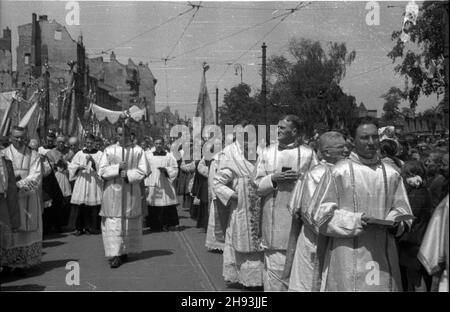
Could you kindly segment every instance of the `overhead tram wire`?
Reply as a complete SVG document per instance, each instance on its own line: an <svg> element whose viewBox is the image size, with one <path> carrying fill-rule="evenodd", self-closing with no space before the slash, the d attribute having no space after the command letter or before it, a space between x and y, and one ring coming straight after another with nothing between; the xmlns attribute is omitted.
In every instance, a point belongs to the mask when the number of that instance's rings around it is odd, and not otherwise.
<svg viewBox="0 0 450 312"><path fill-rule="evenodd" d="M305 7L306 5L310 4L310 2L302 6L300 6L304 3L302 1L296 8L292 9L286 14L282 17L280 21L276 24L261 38L257 41L248 49L243 53L236 59L233 61L227 62L227 66L225 70L216 82L217 86L221 80L224 76L230 67L232 65L238 61L244 56L259 43L263 40L271 33L275 30L275 28L279 26L286 18L297 11L301 8Z"/></svg>
<svg viewBox="0 0 450 312"><path fill-rule="evenodd" d="M183 31L178 39L168 54L163 60L166 63L168 59L169 59L173 52L176 48L180 42L188 28L191 24L195 18L201 6L201 1L199 5L197 5L189 4L193 7L191 8L195 8L195 11L188 23L186 25Z"/></svg>
<svg viewBox="0 0 450 312"><path fill-rule="evenodd" d="M366 74L369 73L376 71L394 63L390 62L389 62L375 68L365 71L361 72L349 77L346 80L344 77L344 80L348 81L358 77Z"/></svg>
<svg viewBox="0 0 450 312"><path fill-rule="evenodd" d="M170 18L167 20L137 35L132 37L121 43L102 52L101 54L105 54L114 49L120 46L130 42L148 33L161 27L166 24L167 24L176 19L190 12L195 9L195 6L191 6L191 8L182 12L175 16Z"/></svg>
<svg viewBox="0 0 450 312"><path fill-rule="evenodd" d="M252 25L233 33L219 38L203 44L195 48L189 50L180 54L174 56L167 60L173 60L180 57L201 49L207 46L212 45L223 40L228 39L232 37L242 33L256 27L261 26L271 21L276 20L283 17L288 15L292 13L291 12L287 12L270 18L260 23Z"/></svg>

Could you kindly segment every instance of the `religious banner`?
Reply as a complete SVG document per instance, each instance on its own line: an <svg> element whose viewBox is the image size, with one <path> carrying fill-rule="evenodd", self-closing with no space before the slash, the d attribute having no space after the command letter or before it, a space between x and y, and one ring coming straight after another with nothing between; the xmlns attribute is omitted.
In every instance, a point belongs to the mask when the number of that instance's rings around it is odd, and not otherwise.
<svg viewBox="0 0 450 312"><path fill-rule="evenodd" d="M214 125L214 116L207 88L206 81L206 72L210 67L205 63L203 63L203 74L201 82L199 95L198 99L197 108L195 116L197 117L201 117L202 121L202 129L206 125Z"/></svg>

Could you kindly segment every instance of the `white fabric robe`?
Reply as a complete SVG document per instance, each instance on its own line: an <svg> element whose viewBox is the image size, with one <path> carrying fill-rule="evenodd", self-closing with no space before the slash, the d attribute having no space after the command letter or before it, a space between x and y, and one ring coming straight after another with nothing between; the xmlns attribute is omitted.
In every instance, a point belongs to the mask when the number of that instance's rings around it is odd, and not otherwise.
<svg viewBox="0 0 450 312"><path fill-rule="evenodd" d="M145 185L148 189L147 204L150 206L164 207L178 204L178 201L174 185L174 182L178 174L178 165L176 159L171 153L167 152L165 156L158 156L153 154L153 152L146 152L145 155L150 166L151 173L145 180ZM162 167L166 168L168 175L162 174L158 167Z"/></svg>
<svg viewBox="0 0 450 312"><path fill-rule="evenodd" d="M272 175L277 172L282 172L282 167L288 167L299 172L304 174L319 163L316 154L311 148L304 146L278 151L278 144L274 144L263 150L256 172L255 182L258 187L258 193L262 198L262 204L263 208L262 215L262 238L265 248L273 250L286 250L291 226L292 217L288 209L288 205L295 183L281 183L275 187L272 182Z"/></svg>
<svg viewBox="0 0 450 312"><path fill-rule="evenodd" d="M101 205L102 199L102 194L103 182L98 172L100 165L100 161L103 153L100 150L93 154L89 154L82 151L76 153L68 167L69 171L69 178L71 181L75 181L71 199L71 204L92 206ZM92 167L92 163L87 164L87 155L91 155L94 160L95 168ZM86 170L79 170L80 166L87 166Z"/></svg>
<svg viewBox="0 0 450 312"><path fill-rule="evenodd" d="M328 246L325 253L324 267L322 275L321 291L397 291L402 289L395 236L387 232L386 227L370 225L363 229L361 222L361 217L363 213L378 219L394 220L398 217L412 215L406 191L400 174L388 164L384 164L385 172L381 161L372 166L365 165L356 154L352 153L349 158L340 162L333 167L329 174L324 175L319 185L313 201L313 222L321 234L329 237ZM410 226L412 221L404 221ZM402 227L397 235L401 234Z"/></svg>
<svg viewBox="0 0 450 312"><path fill-rule="evenodd" d="M131 145L123 149L119 144L114 144L105 149L101 158L99 168L99 174L105 181L100 215L102 216L102 235L105 252L105 257L114 257L124 254L141 252L142 248L142 197L140 183L148 173L148 164L143 151L139 146ZM122 160L126 162L128 184L119 176L119 165ZM124 158L122 156L122 149L125 153Z"/></svg>
<svg viewBox="0 0 450 312"><path fill-rule="evenodd" d="M20 176L22 180L18 182L19 185L27 181L32 181L36 187L27 192L18 190L18 203L20 212L21 224L19 231L12 233L11 242L11 246L7 251L7 261L11 267L28 267L36 265L40 263L42 256L42 235L43 231L42 216L42 208L41 204L42 198L40 192L42 180L42 169L40 157L38 153L26 147L19 151L12 144L3 151L6 158L12 161L14 172L16 177Z"/></svg>
<svg viewBox="0 0 450 312"><path fill-rule="evenodd" d="M103 153L100 161L99 170L99 175L105 180L104 185L104 190L100 215L104 217L134 218L142 216L142 196L139 184L148 174L149 170L147 160L141 147L135 145L126 147L124 160L122 157L122 147L117 143L106 148ZM124 182L119 173L119 164L123 161L127 162L127 173L128 183ZM125 204L122 208L123 203L123 198Z"/></svg>
<svg viewBox="0 0 450 312"><path fill-rule="evenodd" d="M309 210L312 198L322 177L333 165L323 161L306 174L303 180L299 180L294 189L290 203L288 207L298 223L302 223L300 231L295 247L295 251L289 251L294 253L289 282L289 291L316 291L320 290L320 262L326 242L327 238L323 235L319 236L313 225L310 221L310 212ZM318 245L321 245L321 251L318 252ZM291 235L289 239L295 239ZM303 222L297 219L301 218Z"/></svg>
<svg viewBox="0 0 450 312"><path fill-rule="evenodd" d="M223 274L225 281L232 282L238 282L246 286L262 286L263 259L263 254L260 249L259 232L259 218L255 221L252 217L255 213L254 209L259 209L259 205L252 204L251 198L249 192L252 175L255 166L243 157L243 153L239 145L236 142L227 146L223 151L223 158L214 179L213 185L214 191L217 197L225 207L229 207L230 211L230 216L226 232L223 256L224 261ZM238 198L237 202L231 201L231 197L236 191ZM258 216L261 214L256 210Z"/></svg>
<svg viewBox="0 0 450 312"><path fill-rule="evenodd" d="M310 148L302 145L295 147L279 150L277 142L264 149L259 160L256 173L255 182L258 187L258 193L261 197L262 207L262 244L265 250L265 258L264 287L265 291L282 291L288 289L288 279L283 275L287 248L292 222L292 216L288 209L288 204L296 182L279 183L277 186L272 183L272 175L278 172L282 172L283 167L291 168L301 174L304 174L318 163L317 157L314 151Z"/></svg>
<svg viewBox="0 0 450 312"><path fill-rule="evenodd" d="M205 247L210 250L224 250L226 224L228 219L227 208L218 200L213 187L214 179L221 162L223 155L221 152L213 156L209 169L208 176L208 186L210 203L209 208L208 226L206 236ZM198 165L199 172L203 172L206 165L203 158Z"/></svg>
<svg viewBox="0 0 450 312"><path fill-rule="evenodd" d="M419 260L430 275L441 273L439 281L439 292L449 292L449 208L449 195L447 195L436 208L431 218L421 245L418 255Z"/></svg>

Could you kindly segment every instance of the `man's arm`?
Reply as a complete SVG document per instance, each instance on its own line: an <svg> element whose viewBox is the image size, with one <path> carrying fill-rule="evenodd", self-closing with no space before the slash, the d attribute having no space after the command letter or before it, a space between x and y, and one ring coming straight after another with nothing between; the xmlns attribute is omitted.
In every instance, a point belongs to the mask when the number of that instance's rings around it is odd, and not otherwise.
<svg viewBox="0 0 450 312"><path fill-rule="evenodd" d="M31 158L29 170L29 175L20 181L18 183L19 189L22 185L26 185L30 190L37 190L40 185L41 185L42 179L42 165L39 154L33 151L32 152L30 156Z"/></svg>
<svg viewBox="0 0 450 312"><path fill-rule="evenodd" d="M204 177L208 178L208 172L209 174L208 166L206 164L205 157L203 157L199 163L197 169L200 174Z"/></svg>
<svg viewBox="0 0 450 312"><path fill-rule="evenodd" d="M260 159L257 164L256 168L256 172L254 182L257 187L257 194L262 197L264 197L276 190L276 185L272 182L273 174L269 174L266 170L266 165L268 161L266 152L263 152Z"/></svg>
<svg viewBox="0 0 450 312"><path fill-rule="evenodd" d="M214 178L213 183L213 190L219 200L227 207L231 199L235 193L235 191L227 186L233 179L233 171L226 167L221 167L217 172Z"/></svg>
<svg viewBox="0 0 450 312"><path fill-rule="evenodd" d="M167 166L165 167L169 181L172 183L174 182L178 174L178 164L175 158L172 154L168 154L169 162Z"/></svg>
<svg viewBox="0 0 450 312"><path fill-rule="evenodd" d="M397 217L408 215L413 216L406 190L403 181L399 175L393 199L392 208L388 214L385 220L391 220L395 221ZM397 227L393 233L396 237L402 235L407 228L410 229L412 225L412 220L405 221L399 222Z"/></svg>
<svg viewBox="0 0 450 312"><path fill-rule="evenodd" d="M105 151L102 156L100 160L99 167L99 174L103 179L108 180L113 179L119 177L120 172L119 168L121 164L110 164L107 152Z"/></svg>
<svg viewBox="0 0 450 312"><path fill-rule="evenodd" d="M149 169L148 163L143 151L139 152L137 156L138 160L138 164L137 168L135 168L127 170L127 178L129 183L136 183L141 181L148 175Z"/></svg>
<svg viewBox="0 0 450 312"><path fill-rule="evenodd" d="M317 232L327 236L336 237L352 237L360 235L363 231L364 222L361 220L363 213L355 213L338 206L339 200L339 194L336 179L331 171L324 174L315 192L311 201L311 205L315 205L312 209L310 222L312 222L313 227Z"/></svg>

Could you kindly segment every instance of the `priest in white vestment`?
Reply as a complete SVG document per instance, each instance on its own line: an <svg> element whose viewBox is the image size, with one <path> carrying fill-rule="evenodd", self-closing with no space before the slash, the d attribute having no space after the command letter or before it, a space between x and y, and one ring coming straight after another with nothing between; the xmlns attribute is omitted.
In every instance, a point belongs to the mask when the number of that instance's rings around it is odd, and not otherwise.
<svg viewBox="0 0 450 312"><path fill-rule="evenodd" d="M204 160L200 161L198 167L199 172L207 173L208 181L209 209L208 223L206 236L205 247L211 251L224 251L226 224L228 220L228 213L227 209L217 197L215 193L213 185L215 176L219 167L220 167L223 153L219 152L212 157L208 171L206 171L207 166Z"/></svg>
<svg viewBox="0 0 450 312"><path fill-rule="evenodd" d="M293 190L299 177L301 177L318 163L317 156L311 148L299 144L300 121L296 116L287 115L278 122L278 143L272 144L263 151L257 167L255 182L258 187L258 193L262 198L262 242L265 257L264 286L264 291L288 291L288 280L283 275L286 258L286 253L292 221L292 216L288 209L288 205Z"/></svg>
<svg viewBox="0 0 450 312"><path fill-rule="evenodd" d="M99 166L99 175L105 180L104 185L104 190L100 214L102 218L101 228L106 257L110 258L111 262L110 264L111 268L117 268L127 259L127 255L133 253L140 253L142 249L142 199L140 183L148 174L149 170L147 161L142 148L132 143L130 139L129 128L117 127L117 133L120 138L117 143L109 146L105 149L101 158ZM125 145L121 142L125 141Z"/></svg>
<svg viewBox="0 0 450 312"><path fill-rule="evenodd" d="M353 130L355 149L346 160L340 162L324 175L318 187L313 204L312 221L323 235L329 237L324 259L322 276L321 291L401 291L402 287L396 242L396 238L411 226L412 213L402 178L396 169L380 160L378 156L379 140L376 122L371 119L361 119L355 126Z"/></svg>
<svg viewBox="0 0 450 312"><path fill-rule="evenodd" d="M260 210L259 199L256 193L256 186L252 181L256 161L248 160L248 147L242 147L237 141L224 148L221 162L213 181L213 188L215 195L229 213L228 224L226 230L223 254L223 275L225 282L230 284L239 283L246 287L258 287L262 286L263 280L263 254L260 244Z"/></svg>
<svg viewBox="0 0 450 312"><path fill-rule="evenodd" d="M74 156L69 166L69 179L74 182L73 193L70 201L73 206L73 209L77 209L76 235L80 235L84 233L91 234L95 234L99 233L97 221L102 201L103 182L99 174L100 161L103 153L94 148L95 138L92 134L87 134L85 141L85 149L78 151Z"/></svg>
<svg viewBox="0 0 450 312"><path fill-rule="evenodd" d="M6 159L7 158L12 162L18 191L18 204L20 211L20 226L17 230L12 232L11 243L10 248L7 249L6 254L8 265L9 267L23 269L38 265L41 261L42 255L42 237L43 231L40 187L42 180L42 170L40 156L37 152L33 151L26 145L27 140L26 129L19 127L14 127L11 138L12 144L3 150Z"/></svg>
<svg viewBox="0 0 450 312"><path fill-rule="evenodd" d="M344 137L341 133L335 132L326 132L319 137L319 154L322 161L309 171L304 178L299 180L294 189L291 200L288 207L293 215L293 221L288 246L287 262L285 266L285 276L289 278L289 291L320 291L321 269L323 265L323 257L327 241L327 236L319 235L311 216L312 211L311 200L322 177L329 170L339 161L345 158L347 151L346 142Z"/></svg>
<svg viewBox="0 0 450 312"><path fill-rule="evenodd" d="M4 156L3 149L0 152L0 273L2 266L6 266L8 265L5 252L10 247L11 241L11 232L17 230L20 226L20 209L17 204L17 195L18 195L13 166L11 161Z"/></svg>

